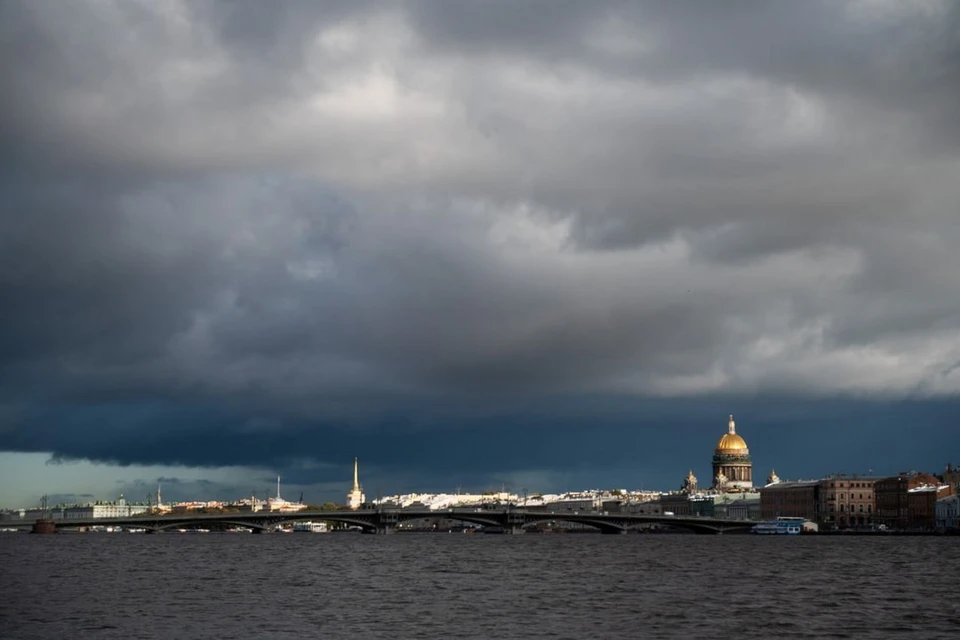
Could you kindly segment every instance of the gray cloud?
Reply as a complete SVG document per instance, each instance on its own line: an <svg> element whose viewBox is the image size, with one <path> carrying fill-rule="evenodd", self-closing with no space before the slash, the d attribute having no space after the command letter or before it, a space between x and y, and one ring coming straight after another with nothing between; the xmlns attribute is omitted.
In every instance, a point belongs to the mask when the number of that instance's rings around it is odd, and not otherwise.
<svg viewBox="0 0 960 640"><path fill-rule="evenodd" d="M284 429L289 420L362 425L419 403L560 393L677 396L729 393L955 395L960 387L960 326L956 215L960 97L960 11L953 2L888 3L879 0L842 3L513 3L285 3L266 12L261 3L5 3L0 11L0 143L0 309L0 448L23 442L21 429L59 429L42 419L66 404L101 412L122 401L197 405L227 401L264 418L258 429ZM188 430L160 410L122 415L132 431L163 420L165 434ZM222 428L246 430L253 417Z"/></svg>

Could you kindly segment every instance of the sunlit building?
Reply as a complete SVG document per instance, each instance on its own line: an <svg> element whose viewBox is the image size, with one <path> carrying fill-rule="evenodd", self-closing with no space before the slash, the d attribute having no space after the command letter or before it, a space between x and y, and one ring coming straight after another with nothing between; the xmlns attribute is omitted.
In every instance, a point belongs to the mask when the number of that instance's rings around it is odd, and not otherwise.
<svg viewBox="0 0 960 640"><path fill-rule="evenodd" d="M128 503L122 493L115 502L102 502L66 507L61 510L61 518L66 519L116 518L133 516L147 512L150 509L148 505Z"/></svg>
<svg viewBox="0 0 960 640"><path fill-rule="evenodd" d="M682 485L681 490L682 491L687 494L696 494L698 490L698 481L692 470L690 470Z"/></svg>

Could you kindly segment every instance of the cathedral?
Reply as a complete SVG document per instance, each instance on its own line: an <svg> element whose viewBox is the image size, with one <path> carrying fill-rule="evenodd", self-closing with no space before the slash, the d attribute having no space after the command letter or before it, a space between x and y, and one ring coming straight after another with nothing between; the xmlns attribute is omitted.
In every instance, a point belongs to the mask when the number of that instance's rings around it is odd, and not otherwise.
<svg viewBox="0 0 960 640"><path fill-rule="evenodd" d="M728 430L719 440L715 450L712 462L713 472L713 488L720 492L752 490L753 486L752 475L752 462L746 442L736 431L735 422L731 414L728 423Z"/></svg>

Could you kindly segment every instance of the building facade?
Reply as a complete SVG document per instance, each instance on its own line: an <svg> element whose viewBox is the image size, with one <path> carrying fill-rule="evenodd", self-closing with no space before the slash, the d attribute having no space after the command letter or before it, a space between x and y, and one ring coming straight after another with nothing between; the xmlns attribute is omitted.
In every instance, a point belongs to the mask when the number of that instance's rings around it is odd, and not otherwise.
<svg viewBox="0 0 960 640"><path fill-rule="evenodd" d="M954 488L942 483L940 479L929 474L913 472L904 472L896 476L880 479L875 482L874 488L876 503L874 522L896 530L932 530L936 528L936 505L938 500L955 493Z"/></svg>
<svg viewBox="0 0 960 640"><path fill-rule="evenodd" d="M622 507L622 512L637 515L662 515L663 509L660 498L626 503Z"/></svg>
<svg viewBox="0 0 960 640"><path fill-rule="evenodd" d="M661 495L659 503L661 514L671 513L676 516L715 517L715 495L696 494L692 495L684 492Z"/></svg>
<svg viewBox="0 0 960 640"><path fill-rule="evenodd" d="M955 492L954 494L938 499L936 503L936 519L935 526L938 531L956 531L960 530L960 497Z"/></svg>
<svg viewBox="0 0 960 640"><path fill-rule="evenodd" d="M729 415L728 430L720 439L715 449L712 462L713 474L713 488L720 492L752 489L753 485L752 476L752 460L746 443L742 437L737 433L733 415Z"/></svg>
<svg viewBox="0 0 960 640"><path fill-rule="evenodd" d="M766 520L782 517L801 517L814 522L819 522L819 499L821 487L820 481L813 481L779 482L770 484L760 489L760 503L761 517Z"/></svg>
<svg viewBox="0 0 960 640"><path fill-rule="evenodd" d="M714 517L743 520L758 520L762 519L762 510L760 501L760 497L758 493L751 492L749 493L740 493L731 498L730 495L719 496L714 499Z"/></svg>
<svg viewBox="0 0 960 640"><path fill-rule="evenodd" d="M878 479L874 477L835 475L826 477L820 481L819 502L818 511L820 515L819 524L831 528L835 527L842 529L868 527L874 525L876 503L874 486Z"/></svg>
<svg viewBox="0 0 960 640"><path fill-rule="evenodd" d="M937 526L936 522L937 506L939 500L953 495L953 488L947 485L928 485L917 487L908 491L907 501L908 529L927 531L935 530Z"/></svg>
<svg viewBox="0 0 960 640"><path fill-rule="evenodd" d="M128 503L122 494L115 502L78 505L63 508L60 512L60 517L65 520L74 519L110 518L128 517L142 514L151 510L148 505Z"/></svg>

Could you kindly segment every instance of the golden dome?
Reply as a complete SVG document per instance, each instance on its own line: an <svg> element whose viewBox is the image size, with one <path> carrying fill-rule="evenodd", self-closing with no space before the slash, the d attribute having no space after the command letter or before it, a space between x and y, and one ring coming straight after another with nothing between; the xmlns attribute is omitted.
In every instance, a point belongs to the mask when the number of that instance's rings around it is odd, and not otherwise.
<svg viewBox="0 0 960 640"><path fill-rule="evenodd" d="M728 423L728 432L722 436L718 442L716 449L717 453L729 452L738 453L748 453L748 448L746 443L742 437L735 432L735 423L731 414Z"/></svg>
<svg viewBox="0 0 960 640"><path fill-rule="evenodd" d="M733 433L727 433L722 436L716 447L717 451L744 451L748 450L747 444L740 435Z"/></svg>

